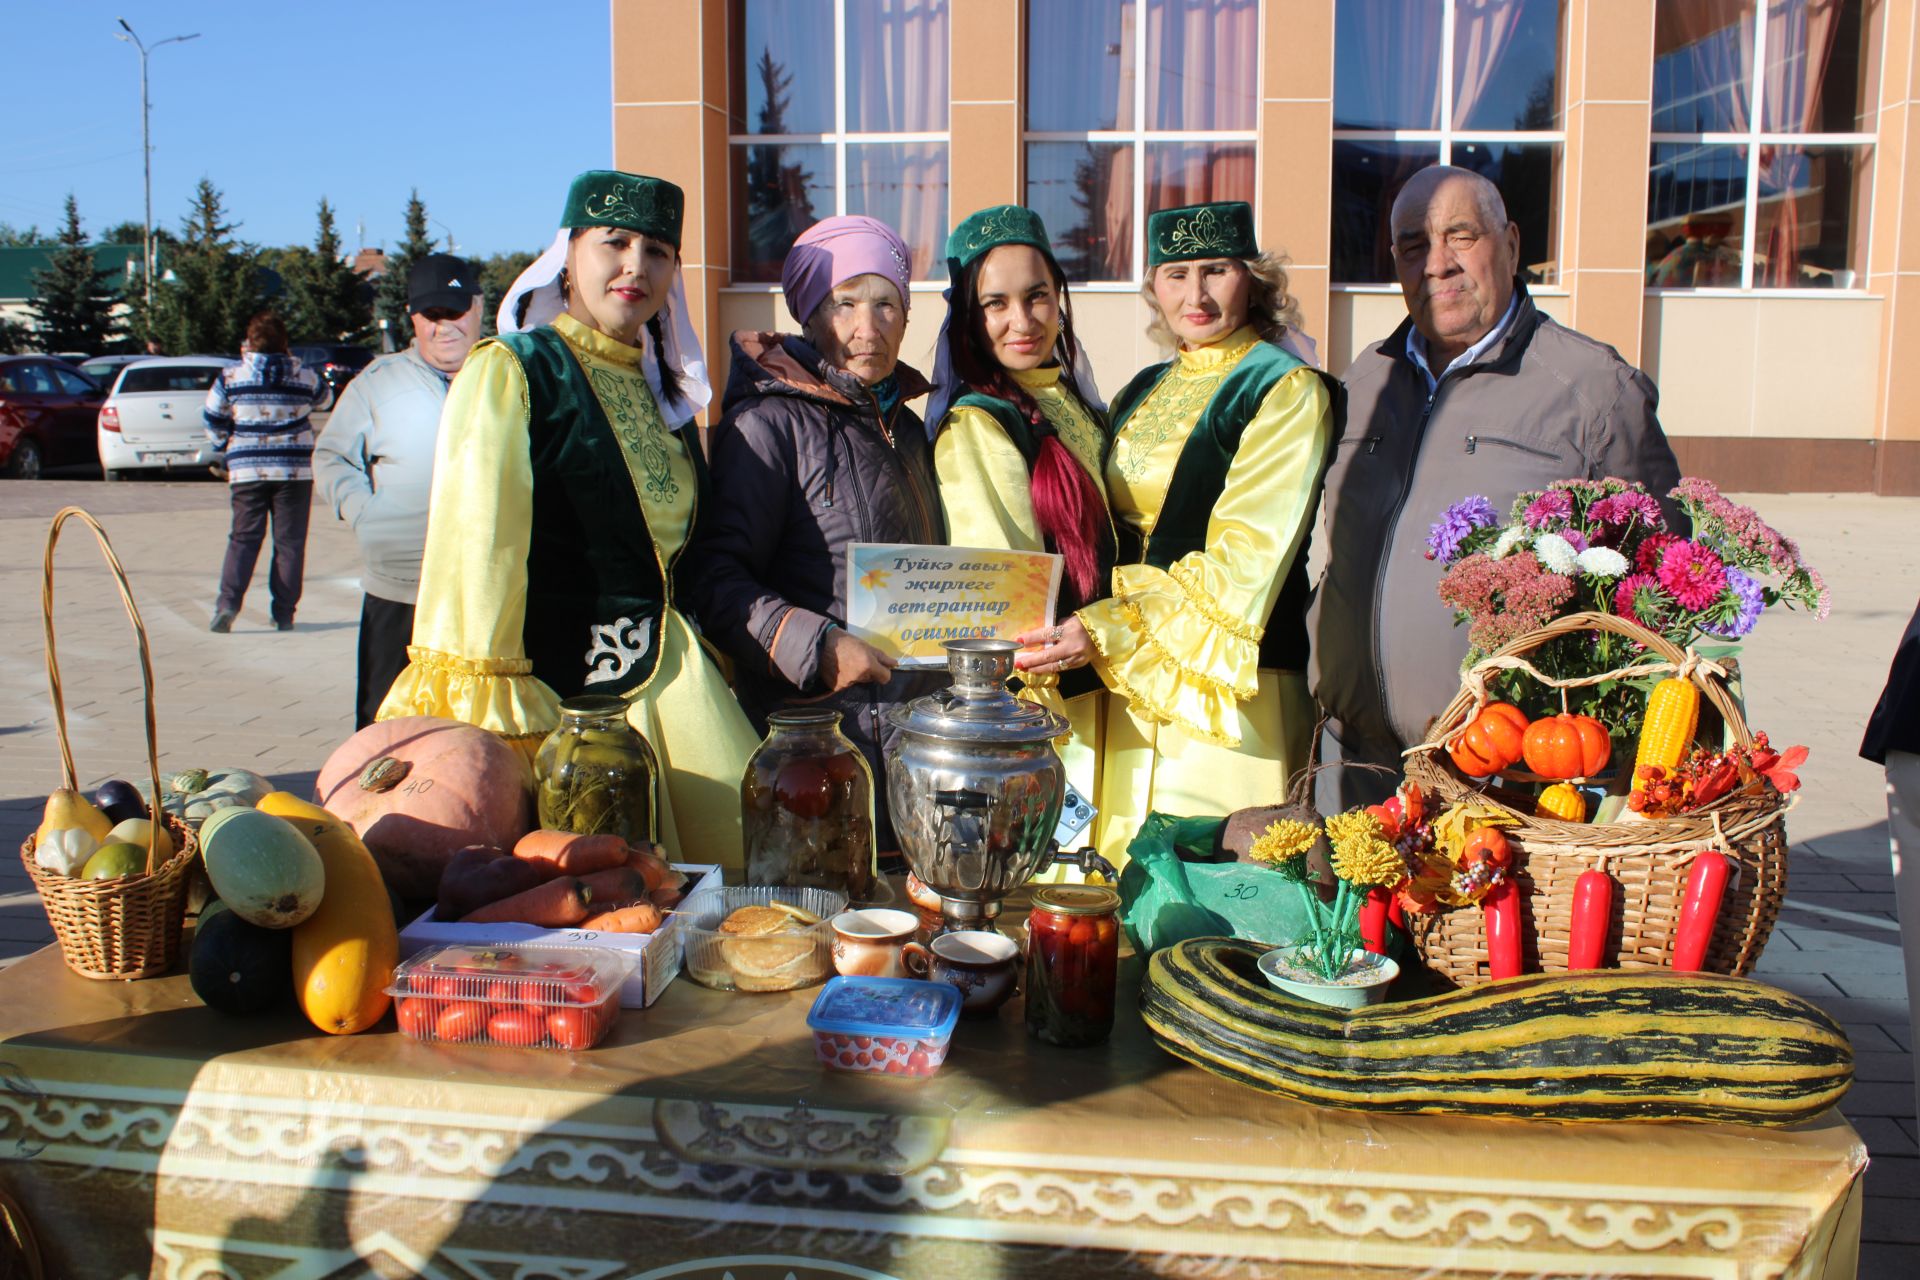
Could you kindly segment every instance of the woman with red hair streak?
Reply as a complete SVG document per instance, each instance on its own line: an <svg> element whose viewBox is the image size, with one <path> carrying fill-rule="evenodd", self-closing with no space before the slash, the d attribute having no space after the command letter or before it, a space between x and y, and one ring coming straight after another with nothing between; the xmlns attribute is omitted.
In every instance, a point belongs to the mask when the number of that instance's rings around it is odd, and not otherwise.
<svg viewBox="0 0 1920 1280"><path fill-rule="evenodd" d="M1256 247L1251 206L1237 200L1155 211L1147 225L1149 333L1173 351L1173 359L1141 371L1115 399L1105 478L1121 545L1107 591L1056 626L1023 634L1022 671L1070 672L1089 665L1111 692L1101 745L1096 847L1111 861L1121 855L1150 810L1177 816L1218 815L1280 799L1292 773L1304 767L1314 715L1306 687L1306 545L1341 416L1340 385L1312 367L1281 257Z"/></svg>
<svg viewBox="0 0 1920 1280"><path fill-rule="evenodd" d="M1103 474L1109 437L1085 355L1074 337L1067 283L1039 215L1021 206L1003 205L975 212L948 237L949 311L937 349L936 387L927 420L935 434L935 467L952 546L1058 553L1065 561L1058 610L1063 617L1105 595L1115 553L1115 531L1107 509ZM1091 801L1097 792L1099 748L1107 694L1091 667L1062 672L1025 671L1022 696L1067 717L1072 733L1060 751L1072 786Z"/></svg>

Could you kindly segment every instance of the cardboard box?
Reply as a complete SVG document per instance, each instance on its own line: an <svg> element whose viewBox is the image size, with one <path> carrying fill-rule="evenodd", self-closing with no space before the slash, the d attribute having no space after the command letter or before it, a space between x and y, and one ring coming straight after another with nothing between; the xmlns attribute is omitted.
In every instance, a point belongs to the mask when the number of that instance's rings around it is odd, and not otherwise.
<svg viewBox="0 0 1920 1280"><path fill-rule="evenodd" d="M429 946L441 944L487 945L508 943L600 947L638 956L638 964L622 989L620 1003L623 1008L643 1008L653 1003L681 969L682 943L678 914L668 913L661 928L653 934L623 934L508 923L467 924L439 921L432 908L402 929L398 936L403 959ZM673 864L688 877L687 896L704 889L719 887L722 882L721 868L710 864Z"/></svg>

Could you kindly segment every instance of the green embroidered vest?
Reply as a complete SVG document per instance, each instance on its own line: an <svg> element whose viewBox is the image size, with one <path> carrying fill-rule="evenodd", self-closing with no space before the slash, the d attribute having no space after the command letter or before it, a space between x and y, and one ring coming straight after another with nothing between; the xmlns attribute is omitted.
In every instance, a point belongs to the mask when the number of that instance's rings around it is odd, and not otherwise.
<svg viewBox="0 0 1920 1280"><path fill-rule="evenodd" d="M1187 554L1205 549L1208 524L1246 427L1273 386L1304 363L1276 345L1264 341L1255 345L1222 381L1202 411L1175 464L1162 509L1144 549L1134 527L1120 521L1120 563L1146 563L1164 570ZM1258 658L1262 668L1305 671L1310 647L1305 617L1311 591L1306 569L1308 542L1317 511L1319 488L1316 481L1314 497L1303 517L1307 528L1265 625ZM1176 363L1169 361L1143 370L1115 398L1111 412L1115 435ZM1344 422L1344 390L1336 378L1319 373L1333 399L1335 440Z"/></svg>
<svg viewBox="0 0 1920 1280"><path fill-rule="evenodd" d="M645 687L657 669L663 615L672 597L667 583L673 567L662 565L625 451L582 366L559 333L545 327L496 338L515 355L525 373L530 407L529 450L534 482L528 558L528 590L522 638L535 675L563 699L585 692L629 697ZM689 449L696 480L694 503L707 486L704 458L698 447Z"/></svg>

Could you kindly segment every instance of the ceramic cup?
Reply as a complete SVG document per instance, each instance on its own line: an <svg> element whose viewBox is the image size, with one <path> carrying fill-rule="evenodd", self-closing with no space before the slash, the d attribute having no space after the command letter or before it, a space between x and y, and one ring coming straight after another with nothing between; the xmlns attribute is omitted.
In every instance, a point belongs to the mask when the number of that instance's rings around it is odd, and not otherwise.
<svg viewBox="0 0 1920 1280"><path fill-rule="evenodd" d="M831 918L833 963L837 973L848 976L903 978L909 976L903 953L904 947L914 939L919 922L914 913L902 910L867 908L840 912Z"/></svg>
<svg viewBox="0 0 1920 1280"><path fill-rule="evenodd" d="M1014 993L1016 972L1020 961L1019 947L1012 939L991 931L967 930L938 935L929 944L909 943L903 950L903 957L911 975L948 983L959 989L963 997L962 1013L969 1016L993 1013Z"/></svg>

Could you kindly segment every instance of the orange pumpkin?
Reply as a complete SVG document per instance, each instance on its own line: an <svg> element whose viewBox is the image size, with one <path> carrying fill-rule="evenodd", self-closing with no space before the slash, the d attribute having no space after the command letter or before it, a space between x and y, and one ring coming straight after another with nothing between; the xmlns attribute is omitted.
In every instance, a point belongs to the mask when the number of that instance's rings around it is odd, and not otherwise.
<svg viewBox="0 0 1920 1280"><path fill-rule="evenodd" d="M1504 869L1512 865L1513 853L1510 843L1499 828L1489 826L1476 829L1467 839L1463 855L1469 866L1477 862L1483 862L1492 867Z"/></svg>
<svg viewBox="0 0 1920 1280"><path fill-rule="evenodd" d="M1521 760L1523 755L1523 737L1530 725L1525 714L1512 704L1497 702L1486 705L1448 745L1450 758L1463 774L1472 777L1486 777L1497 773Z"/></svg>
<svg viewBox="0 0 1920 1280"><path fill-rule="evenodd" d="M1591 717L1564 713L1536 721L1528 727L1523 738L1523 755L1528 768L1542 777L1557 779L1593 777L1606 767L1611 755L1612 741L1605 727Z"/></svg>

